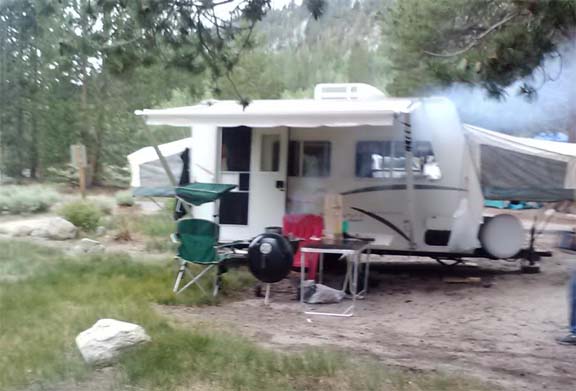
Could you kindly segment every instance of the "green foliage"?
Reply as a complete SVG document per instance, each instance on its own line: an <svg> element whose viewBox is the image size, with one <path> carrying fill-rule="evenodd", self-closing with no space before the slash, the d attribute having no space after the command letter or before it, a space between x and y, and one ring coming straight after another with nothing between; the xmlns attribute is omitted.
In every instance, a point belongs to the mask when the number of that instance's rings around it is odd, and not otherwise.
<svg viewBox="0 0 576 391"><path fill-rule="evenodd" d="M131 216L121 215L116 217L109 228L116 230L115 238L119 241L129 241L133 239L135 235L141 235L145 236L145 247L147 251L156 252L175 252L176 246L171 241L170 236L175 230L175 224L170 214L166 211L162 211L151 215L137 215Z"/></svg>
<svg viewBox="0 0 576 391"><path fill-rule="evenodd" d="M95 206L105 215L111 215L113 211L115 202L111 197L104 195L95 195L87 197L87 201Z"/></svg>
<svg viewBox="0 0 576 391"><path fill-rule="evenodd" d="M412 94L425 87L456 82L474 83L483 86L491 96L501 97L505 88L517 80L530 76L543 62L547 56L554 54L558 44L568 38L576 25L576 1L522 1L506 0L484 1L460 0L408 0L395 2L383 20L383 41L390 56L394 79L388 89L396 94ZM529 92L532 88L526 87L522 92Z"/></svg>
<svg viewBox="0 0 576 391"><path fill-rule="evenodd" d="M131 191L120 191L115 194L115 198L117 206L126 206L130 207L134 205L135 201Z"/></svg>
<svg viewBox="0 0 576 391"><path fill-rule="evenodd" d="M34 213L39 213L47 211L59 198L58 194L53 188L40 185L32 185L28 186L0 186L0 212L5 212L11 214Z"/></svg>
<svg viewBox="0 0 576 391"><path fill-rule="evenodd" d="M381 39L378 35L380 13L386 9L387 0L366 0L359 2L353 2L349 0L332 0L325 3L322 15L318 20L310 17L310 13L306 6L289 5L284 9L270 11L262 22L257 25L258 45L254 53L245 53L245 56L266 56L266 63L260 67L257 60L251 60L254 66L240 62L232 75L241 92L246 87L242 77L237 77L236 72L247 66L245 73L251 76L251 83L271 84L275 86L283 86L283 90L279 93L273 88L268 87L260 89L257 97L272 98L279 97L311 97L314 86L319 83L352 82L365 82L383 89L389 80L387 69L386 53L382 54L376 52Z"/></svg>
<svg viewBox="0 0 576 391"><path fill-rule="evenodd" d="M134 232L135 231L151 237L159 237L164 238L169 241L169 237L175 230L175 222L169 214L165 213L158 213L153 215L146 215L138 216L131 220Z"/></svg>
<svg viewBox="0 0 576 391"><path fill-rule="evenodd" d="M76 226L86 231L93 231L98 227L102 214L101 209L93 203L88 201L74 201L64 204L58 211L61 216Z"/></svg>
<svg viewBox="0 0 576 391"><path fill-rule="evenodd" d="M123 355L116 367L119 375L114 380L113 389L166 390L203 389L226 390L300 390L308 389L373 390L407 391L426 390L480 391L491 389L472 380L438 374L420 374L389 369L370 359L355 357L351 359L340 353L312 350L301 353L282 353L264 349L242 338L205 323L180 328L163 316L154 303L166 303L182 305L198 305L207 303L199 291L192 288L175 297L169 290L174 277L172 266L130 260L129 256L121 254L74 258L68 258L56 251L21 243L0 242L0 266L17 259L32 268L23 275L10 281L0 280L0 307L2 311L2 327L0 335L0 389L25 388L30 385L50 388L55 382L64 381L63 389L91 375L91 369L85 365L74 343L75 336L102 318L113 318L142 325L152 338L151 342ZM238 289L245 289L242 273L230 272L226 274L225 289L230 281ZM229 293L226 289L223 298Z"/></svg>

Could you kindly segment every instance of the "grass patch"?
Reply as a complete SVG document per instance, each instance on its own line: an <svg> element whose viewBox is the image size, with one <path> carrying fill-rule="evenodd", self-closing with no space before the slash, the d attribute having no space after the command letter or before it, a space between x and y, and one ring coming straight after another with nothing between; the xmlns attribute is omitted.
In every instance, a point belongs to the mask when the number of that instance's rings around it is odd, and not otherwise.
<svg viewBox="0 0 576 391"><path fill-rule="evenodd" d="M175 222L171 216L167 213L158 213L153 215L143 215L135 217L132 221L132 229L136 232L138 232L150 237L161 238L166 238L168 241L170 235L175 232L176 226Z"/></svg>
<svg viewBox="0 0 576 391"><path fill-rule="evenodd" d="M4 265L2 270L20 276L18 280L0 282L0 309L1 313L0 346L0 389L26 387L33 383L47 385L56 381L80 379L90 374L90 369L84 365L74 344L75 336L101 318L108 317L141 324L153 338L151 343L124 355L118 366L120 372L118 388L128 386L141 390L185 390L204 385L211 390L388 390L392 391L407 390L488 390L474 381L437 375L422 375L388 370L373 361L347 357L336 352L312 351L301 354L287 354L266 350L236 336L213 332L209 326L184 329L175 326L153 309L152 302L191 305L206 304L206 299L193 288L176 297L169 292L174 276L172 267L167 264L137 263L122 254L93 257L67 258L55 251L32 246L0 241L0 261ZM232 290L244 287L249 279L246 273L228 273L225 287ZM31 269L21 270L11 258L30 264Z"/></svg>
<svg viewBox="0 0 576 391"><path fill-rule="evenodd" d="M123 215L117 216L111 224L111 227L116 230L115 239L121 241L131 241L136 235L146 236L145 249L148 251L161 253L166 252L174 253L176 249L177 245L171 242L170 235L175 232L176 226L174 221L170 215L165 211L151 215Z"/></svg>

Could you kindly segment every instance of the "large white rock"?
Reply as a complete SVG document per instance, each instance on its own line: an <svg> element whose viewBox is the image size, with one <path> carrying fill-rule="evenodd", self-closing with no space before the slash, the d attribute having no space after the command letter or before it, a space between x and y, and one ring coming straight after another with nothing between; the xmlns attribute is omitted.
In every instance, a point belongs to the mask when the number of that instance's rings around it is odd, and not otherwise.
<svg viewBox="0 0 576 391"><path fill-rule="evenodd" d="M90 328L80 333L76 338L76 344L86 362L91 365L101 366L105 366L113 364L122 352L131 347L145 343L150 341L151 339L142 327L138 325L112 319L100 319Z"/></svg>
<svg viewBox="0 0 576 391"><path fill-rule="evenodd" d="M76 237L78 230L72 223L60 217L42 217L44 218L27 219L4 222L5 223L0 224L0 233L16 237L30 236L56 240L63 240L72 239Z"/></svg>
<svg viewBox="0 0 576 391"><path fill-rule="evenodd" d="M66 220L60 217L54 217L49 219L44 227L45 234L41 236L50 239L57 240L61 240L72 239L76 237L78 229L73 224Z"/></svg>

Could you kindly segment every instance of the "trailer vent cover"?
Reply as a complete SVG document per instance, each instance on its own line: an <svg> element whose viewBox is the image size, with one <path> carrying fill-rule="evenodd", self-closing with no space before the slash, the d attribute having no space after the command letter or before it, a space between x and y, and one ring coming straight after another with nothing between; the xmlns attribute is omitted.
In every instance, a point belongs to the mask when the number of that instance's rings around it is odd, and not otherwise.
<svg viewBox="0 0 576 391"><path fill-rule="evenodd" d="M291 245L286 238L278 234L270 233L265 233L256 237L251 243L248 250L248 258L250 270L255 277L259 280L266 283L275 283L285 278L289 273L292 267L293 258L293 254Z"/></svg>

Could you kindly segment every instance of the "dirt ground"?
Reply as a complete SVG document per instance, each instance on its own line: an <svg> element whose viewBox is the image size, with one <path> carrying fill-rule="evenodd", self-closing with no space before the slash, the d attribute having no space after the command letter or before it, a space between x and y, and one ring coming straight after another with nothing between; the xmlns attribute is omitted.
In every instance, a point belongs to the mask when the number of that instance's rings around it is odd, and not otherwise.
<svg viewBox="0 0 576 391"><path fill-rule="evenodd" d="M570 268L576 269L576 255L557 253L554 258L548 258L542 264L542 274L520 274L518 264L499 261L477 260L474 264L445 267L428 260L416 259L387 258L370 272L370 292L365 299L357 302L355 316L346 319L304 314L290 283L282 282L272 288L271 305L265 306L262 299L252 298L216 307L195 308L177 307L159 307L162 311L184 324L207 322L245 336L264 346L281 350L297 350L312 346L345 349L351 353L374 356L386 364L412 369L440 371L476 377L507 390L576 390L576 347L557 345L555 338L567 332L567 284ZM448 283L446 277L481 277L468 283Z"/></svg>

